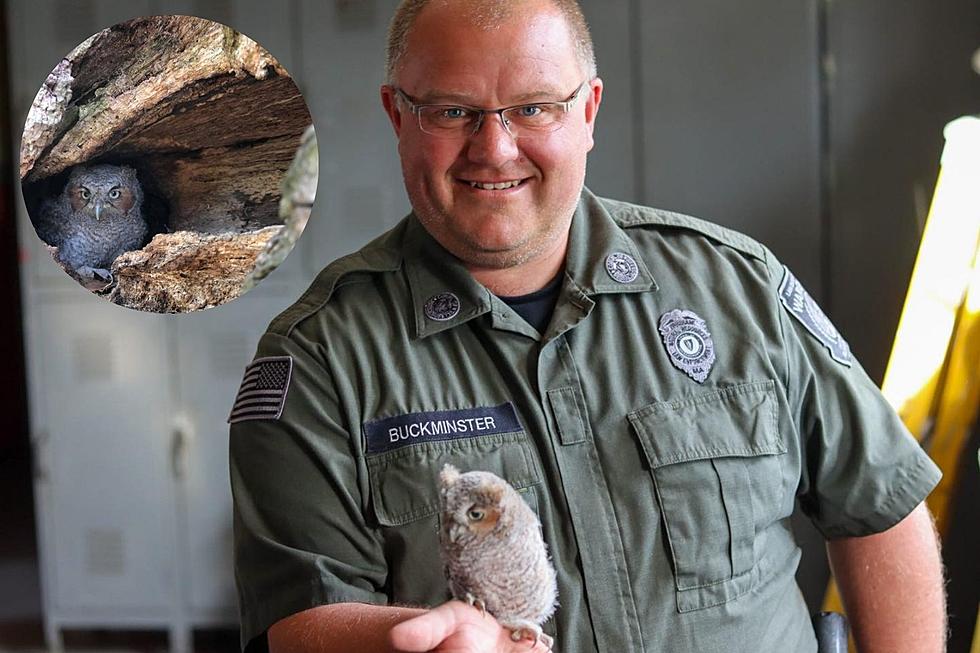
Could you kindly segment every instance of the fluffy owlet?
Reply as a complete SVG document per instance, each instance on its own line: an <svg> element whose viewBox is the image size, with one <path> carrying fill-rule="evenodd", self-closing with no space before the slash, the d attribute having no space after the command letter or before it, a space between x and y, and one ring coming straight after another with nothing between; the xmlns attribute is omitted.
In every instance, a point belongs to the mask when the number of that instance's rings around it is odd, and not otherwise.
<svg viewBox="0 0 980 653"><path fill-rule="evenodd" d="M541 625L551 617L557 606L556 572L548 558L538 518L514 488L501 478L489 472L473 471L461 474L454 466L446 464L440 474L441 522L440 537L441 551L452 596L491 613L502 626L512 631L514 641L533 636L535 643L540 639L551 649L552 637L542 633Z"/></svg>
<svg viewBox="0 0 980 653"><path fill-rule="evenodd" d="M148 228L142 212L143 192L134 169L128 166L101 164L73 168L62 194L42 203L37 228L40 237L49 244L58 248L57 258L83 278L101 277L111 278L108 271L116 257L127 251L138 249L144 245L148 235Z"/></svg>

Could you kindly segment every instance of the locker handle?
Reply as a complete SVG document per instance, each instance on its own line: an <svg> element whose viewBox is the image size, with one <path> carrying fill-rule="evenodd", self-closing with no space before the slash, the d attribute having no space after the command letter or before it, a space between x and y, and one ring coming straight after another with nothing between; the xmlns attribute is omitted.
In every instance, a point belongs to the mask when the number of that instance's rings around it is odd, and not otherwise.
<svg viewBox="0 0 980 653"><path fill-rule="evenodd" d="M30 439L33 477L38 482L45 482L49 476L47 467L42 460L46 449L47 443L50 438L50 434L46 431L42 430L37 432L34 437Z"/></svg>
<svg viewBox="0 0 980 653"><path fill-rule="evenodd" d="M174 477L180 480L186 478L189 461L189 457L193 442L195 438L194 430L189 420L186 416L182 415L176 418L174 426L172 442L171 455L172 470Z"/></svg>

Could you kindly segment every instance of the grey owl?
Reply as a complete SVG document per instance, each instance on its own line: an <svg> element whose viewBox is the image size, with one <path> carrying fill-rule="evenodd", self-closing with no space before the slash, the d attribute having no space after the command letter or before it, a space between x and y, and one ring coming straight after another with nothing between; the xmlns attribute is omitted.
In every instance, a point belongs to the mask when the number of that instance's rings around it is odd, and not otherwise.
<svg viewBox="0 0 980 653"><path fill-rule="evenodd" d="M148 235L148 227L142 212L143 191L134 169L128 166L99 164L88 166L78 166L73 169L63 191L58 197L46 200L41 206L38 233L47 243L58 248L57 258L82 277L109 276L108 271L116 257L125 252L142 247Z"/></svg>
<svg viewBox="0 0 980 653"><path fill-rule="evenodd" d="M557 606L557 590L556 573L548 557L539 522L535 514L514 488L501 478L489 472L473 471L461 474L454 466L446 464L440 474L441 523L440 534L441 552L451 591L454 597L489 612L505 628L512 631L514 641L533 636L535 644L540 639L551 649L553 639L542 632L541 625L551 617Z"/></svg>

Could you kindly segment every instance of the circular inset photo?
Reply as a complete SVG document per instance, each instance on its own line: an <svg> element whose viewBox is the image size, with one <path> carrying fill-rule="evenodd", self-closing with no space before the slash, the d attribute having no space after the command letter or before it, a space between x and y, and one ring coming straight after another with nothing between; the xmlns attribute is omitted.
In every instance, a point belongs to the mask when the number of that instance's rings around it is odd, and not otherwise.
<svg viewBox="0 0 980 653"><path fill-rule="evenodd" d="M75 48L51 72L34 99L23 130L19 171L26 207L39 237L48 247L55 261L82 286L114 303L137 310L168 313L195 311L224 303L250 289L283 261L306 225L315 193L317 180L317 145L309 111L297 86L279 62L259 44L228 26L192 16L140 17L99 31Z"/></svg>

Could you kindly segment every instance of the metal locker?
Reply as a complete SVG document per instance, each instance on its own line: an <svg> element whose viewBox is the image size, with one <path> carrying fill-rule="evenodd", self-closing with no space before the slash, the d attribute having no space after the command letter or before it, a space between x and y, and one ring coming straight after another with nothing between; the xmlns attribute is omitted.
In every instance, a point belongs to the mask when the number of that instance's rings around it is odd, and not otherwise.
<svg viewBox="0 0 980 653"><path fill-rule="evenodd" d="M178 466L178 497L182 522L180 548L184 578L182 600L189 620L196 625L236 623L237 617L232 558L232 516L228 460L228 425L226 421L245 367L251 360L264 325L293 300L287 295L260 294L261 287L235 301L206 311L181 316L175 321L179 413L175 432Z"/></svg>

